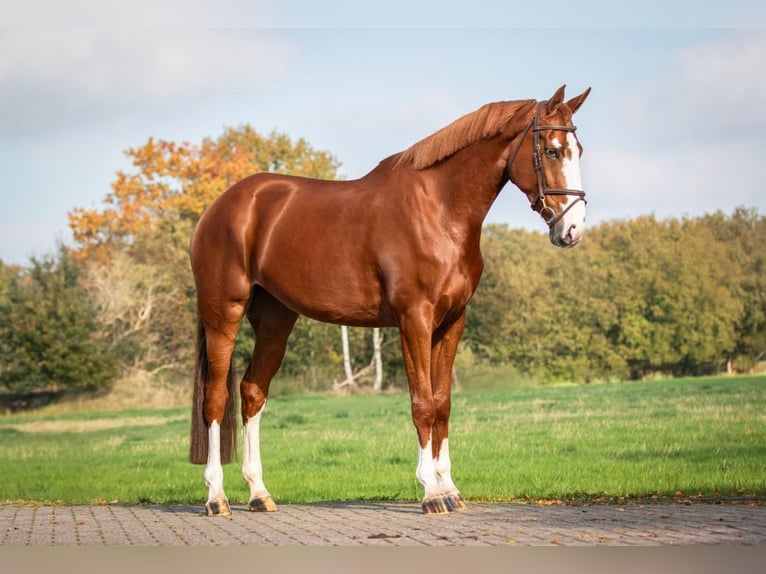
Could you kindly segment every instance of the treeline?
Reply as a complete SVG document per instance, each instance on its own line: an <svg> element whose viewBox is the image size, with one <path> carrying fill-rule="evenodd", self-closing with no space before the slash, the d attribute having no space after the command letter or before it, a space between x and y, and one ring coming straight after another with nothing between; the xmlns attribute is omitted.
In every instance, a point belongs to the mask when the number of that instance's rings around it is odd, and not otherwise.
<svg viewBox="0 0 766 574"><path fill-rule="evenodd" d="M744 207L727 216L720 213L692 219L658 221L651 217L606 223L590 228L583 243L572 251L553 248L544 234L490 225L484 231L485 274L469 309L460 363L506 364L543 382L639 378L655 373L694 374L751 369L766 349L766 295L765 272L766 218ZM190 385L195 333L195 292L188 261L188 237L204 207L232 183L257 170L335 179L339 163L332 155L278 133L263 136L245 124L194 146L151 139L143 146L126 150L134 169L118 173L101 209L73 209L69 218L77 245L73 248L60 246L56 253L31 259L26 267L0 265L0 392L22 393L42 389L73 391L107 390L113 381L138 370L182 386ZM300 318L292 335L282 369L283 377L305 387L320 390L345 379L340 328ZM386 384L406 386L396 330L386 329L383 335L383 359ZM350 329L353 370L358 371L369 365L373 352L371 329ZM241 372L252 350L252 333L244 322L235 348Z"/></svg>
<svg viewBox="0 0 766 574"><path fill-rule="evenodd" d="M484 232L485 273L477 293L470 305L465 341L479 358L495 363L508 363L539 378L577 381L642 378L652 374L691 375L750 370L766 351L766 219L752 210L739 208L730 216L719 213L691 219L658 221L654 216L606 223L590 228L583 243L573 250L552 250L545 235L489 225Z"/></svg>

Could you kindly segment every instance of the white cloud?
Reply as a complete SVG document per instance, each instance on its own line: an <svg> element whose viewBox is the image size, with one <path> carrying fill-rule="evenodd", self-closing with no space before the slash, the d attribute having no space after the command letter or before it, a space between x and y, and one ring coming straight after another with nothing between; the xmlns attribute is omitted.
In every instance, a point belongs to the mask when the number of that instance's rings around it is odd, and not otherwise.
<svg viewBox="0 0 766 574"><path fill-rule="evenodd" d="M766 30L733 31L720 41L688 47L679 52L671 62L669 68L635 98L631 116L636 125L647 130L669 130L677 137L697 137L707 135L720 135L750 138L766 125L766 75L762 72L766 59Z"/></svg>
<svg viewBox="0 0 766 574"><path fill-rule="evenodd" d="M605 0L546 0L544 11L536 2L508 4L507 0L482 0L475 2L460 0L388 0L383 10L381 3L353 2L346 0L186 0L133 0L129 2L110 0L8 0L0 3L0 22L14 26L115 26L201 26L224 27L257 26L317 28L357 27L424 27L531 28L635 28L746 27L762 25L766 11L761 0L729 0L725 2L700 2L696 0L644 0L639 3L623 3Z"/></svg>
<svg viewBox="0 0 766 574"><path fill-rule="evenodd" d="M762 136L766 123L766 76L760 71L766 59L766 33L748 31L732 33L722 40L685 48L674 56L668 67L653 80L624 99L623 103L613 108L615 117L603 138L589 145L583 162L586 188L589 192L591 221L614 218L632 217L640 213L653 213L659 217L694 216L718 210L729 212L736 206L758 207L762 212L765 206L759 158L766 156L766 143Z"/></svg>
<svg viewBox="0 0 766 574"><path fill-rule="evenodd" d="M589 149L589 163L584 175L590 203L588 207L593 216L592 221L616 218L628 218L640 214L653 213L659 217L694 216L719 210L727 212L738 206L763 206L763 194L758 181L758 176L751 166L748 144L741 143L726 146L712 145L671 149L664 153L660 150L650 153L611 148Z"/></svg>
<svg viewBox="0 0 766 574"><path fill-rule="evenodd" d="M85 28L110 27L158 27L167 28L200 27L236 27L246 25L257 25L261 12L271 9L276 0L134 0L127 2L120 0L26 0L22 2L11 0L1 0L0 5L0 21L6 27L30 28L35 27L81 27Z"/></svg>
<svg viewBox="0 0 766 574"><path fill-rule="evenodd" d="M150 110L168 102L179 103L208 95L255 91L278 78L294 56L294 49L287 41L265 31L123 30L7 30L0 33L0 100L0 131L18 133L64 123L71 125L102 114L114 113L124 106L138 105Z"/></svg>

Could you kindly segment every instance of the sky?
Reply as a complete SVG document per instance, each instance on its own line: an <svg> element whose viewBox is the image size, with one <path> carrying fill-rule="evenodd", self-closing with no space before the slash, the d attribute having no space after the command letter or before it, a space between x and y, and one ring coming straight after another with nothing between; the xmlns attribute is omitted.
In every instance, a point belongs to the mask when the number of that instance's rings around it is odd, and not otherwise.
<svg viewBox="0 0 766 574"><path fill-rule="evenodd" d="M564 83L569 98L592 86L592 93L574 118L584 153L581 164L589 224L652 214L658 218L689 217L745 206L766 215L766 194L761 183L766 150L766 4L762 0L609 2L598 0L548 0L544 2L504 0L441 1L389 0L385 2L285 0L135 0L131 2L104 0L0 0L0 260L17 265L54 250L57 242L72 243L66 214L76 207L100 207L118 170L131 170L124 150L142 145L149 138L195 142L220 135L226 127L248 123L261 133L277 130L331 152L342 164L339 172L347 178L361 177L380 161L488 102L518 99L547 99ZM494 205L486 221L543 232L546 228L517 189L508 184Z"/></svg>

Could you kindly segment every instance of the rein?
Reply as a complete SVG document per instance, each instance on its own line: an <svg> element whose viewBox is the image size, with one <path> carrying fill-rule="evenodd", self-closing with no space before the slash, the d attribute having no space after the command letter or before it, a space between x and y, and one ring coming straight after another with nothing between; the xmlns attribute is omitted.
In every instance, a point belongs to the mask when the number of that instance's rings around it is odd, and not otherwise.
<svg viewBox="0 0 766 574"><path fill-rule="evenodd" d="M533 131L533 161L538 187L538 193L535 199L530 205L531 209L535 211L536 205L541 204L539 213L547 224L551 228L579 201L586 203L585 191L565 188L554 188L548 187L542 165L540 139L539 132L545 130L550 130L570 132L576 132L576 126L552 125L540 125L540 109L547 102L543 101L538 103L533 117L525 129L507 165L508 176L511 180L511 169L514 160L529 131ZM546 195L567 195L578 198L557 215L553 209L546 204Z"/></svg>

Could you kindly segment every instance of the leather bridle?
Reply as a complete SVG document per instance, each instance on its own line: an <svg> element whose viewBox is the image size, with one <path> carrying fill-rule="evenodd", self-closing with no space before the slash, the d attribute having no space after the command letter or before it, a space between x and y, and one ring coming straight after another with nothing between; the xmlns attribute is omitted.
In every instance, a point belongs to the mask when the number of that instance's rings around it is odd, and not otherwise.
<svg viewBox="0 0 766 574"><path fill-rule="evenodd" d="M542 165L542 161L539 131L548 130L571 132L576 132L576 126L552 125L540 125L540 109L548 102L542 101L537 104L535 114L523 132L515 149L507 165L508 178L511 179L511 169L514 160L529 131L533 131L533 163L537 178L538 192L535 200L531 202L530 206L533 211L540 204L539 214L551 229L579 200L586 204L585 191L565 188L554 188L548 187ZM557 215L553 209L546 204L546 195L564 195L573 196L577 198Z"/></svg>

